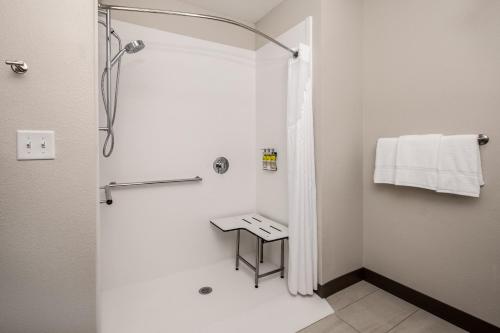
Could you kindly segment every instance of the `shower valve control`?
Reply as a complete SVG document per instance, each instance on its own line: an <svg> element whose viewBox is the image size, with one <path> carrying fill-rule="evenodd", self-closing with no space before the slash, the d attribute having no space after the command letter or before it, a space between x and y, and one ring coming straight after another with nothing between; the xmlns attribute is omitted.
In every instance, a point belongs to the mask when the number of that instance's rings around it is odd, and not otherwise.
<svg viewBox="0 0 500 333"><path fill-rule="evenodd" d="M17 160L47 160L55 158L55 148L54 131L43 131L21 130L17 130Z"/></svg>
<svg viewBox="0 0 500 333"><path fill-rule="evenodd" d="M228 170L229 166L229 161L224 157L219 157L214 161L213 166L213 168L216 173L220 174L224 174Z"/></svg>

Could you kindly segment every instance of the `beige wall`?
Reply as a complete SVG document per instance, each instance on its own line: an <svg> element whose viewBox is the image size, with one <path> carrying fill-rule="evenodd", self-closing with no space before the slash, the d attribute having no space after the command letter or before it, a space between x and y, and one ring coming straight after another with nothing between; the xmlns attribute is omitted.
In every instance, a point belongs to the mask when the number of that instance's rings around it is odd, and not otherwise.
<svg viewBox="0 0 500 333"><path fill-rule="evenodd" d="M0 152L0 331L11 333L49 332L54 333L88 333L96 331L96 244L97 150L95 36L96 9L94 1L82 0L12 1L0 0L0 40L2 47L0 59L23 59L29 64L29 72L23 76L15 75L3 62L0 66L0 141L2 145ZM57 159L50 161L16 161L16 129L40 129L55 130Z"/></svg>
<svg viewBox="0 0 500 333"><path fill-rule="evenodd" d="M286 0L274 8L256 23L256 28L271 36L279 36L302 21L309 16L313 17L313 43L319 46L316 48L319 49L321 22L321 10L322 0L316 0L304 1L302 0ZM267 40L259 36L255 36L257 49L267 43ZM319 51L314 59L318 59Z"/></svg>
<svg viewBox="0 0 500 333"><path fill-rule="evenodd" d="M324 283L344 274L362 267L362 141L360 134L362 130L361 87L361 32L362 4L360 0L309 1L287 0L277 7L257 23L257 28L275 36L280 34L309 16L313 16L314 80L314 103L317 179L320 276L320 283ZM262 41L258 38L257 45L261 45Z"/></svg>
<svg viewBox="0 0 500 333"><path fill-rule="evenodd" d="M500 146L498 142L500 133L500 2L493 0L379 0L365 1L364 14L364 190L364 263L366 267L490 322L500 326ZM376 138L417 133L438 133L451 134L480 132L489 134L492 139L488 146L481 147L486 184L479 199L475 199L434 193L430 191L372 184L372 175Z"/></svg>
<svg viewBox="0 0 500 333"><path fill-rule="evenodd" d="M362 0L323 0L322 17L322 37L321 64L322 79L320 88L322 100L318 124L319 145L318 168L321 252L322 264L321 282L325 283L337 277L362 267L362 115L361 92L361 46Z"/></svg>
<svg viewBox="0 0 500 333"><path fill-rule="evenodd" d="M113 11L112 18L128 22L142 25L166 31L229 45L254 50L255 48L255 38L253 33L235 26L213 21L172 16ZM107 0L102 2L104 3L147 8L184 11L198 13L216 15L227 17L227 15L221 15L215 12L206 10L184 2L176 0L121 0L117 1ZM250 22L245 24L253 26Z"/></svg>

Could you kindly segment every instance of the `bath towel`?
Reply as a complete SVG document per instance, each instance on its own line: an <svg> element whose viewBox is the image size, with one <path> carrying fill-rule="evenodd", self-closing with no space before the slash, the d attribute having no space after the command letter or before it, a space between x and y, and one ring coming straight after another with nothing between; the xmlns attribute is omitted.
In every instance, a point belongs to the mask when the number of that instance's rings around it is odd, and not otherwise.
<svg viewBox="0 0 500 333"><path fill-rule="evenodd" d="M397 152L398 138L381 138L377 141L376 154L374 177L374 183L394 184L395 180L396 154Z"/></svg>
<svg viewBox="0 0 500 333"><path fill-rule="evenodd" d="M400 136L397 148L395 182L396 185L410 186L433 190L437 190L438 180L438 164L439 150L442 134L430 134L428 135L416 135Z"/></svg>
<svg viewBox="0 0 500 333"><path fill-rule="evenodd" d="M442 136L441 141L438 168L438 177L437 192L448 193L467 196L479 197L480 191L480 186L484 185L481 163L479 146L477 140L477 135L455 135L451 136Z"/></svg>

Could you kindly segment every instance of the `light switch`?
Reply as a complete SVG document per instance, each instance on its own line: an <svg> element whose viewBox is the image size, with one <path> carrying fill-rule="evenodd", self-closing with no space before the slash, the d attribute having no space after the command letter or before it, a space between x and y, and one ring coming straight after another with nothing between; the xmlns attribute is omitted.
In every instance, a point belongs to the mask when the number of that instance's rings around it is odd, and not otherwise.
<svg viewBox="0 0 500 333"><path fill-rule="evenodd" d="M25 130L17 130L17 160L36 160L55 159L55 137L54 131Z"/></svg>

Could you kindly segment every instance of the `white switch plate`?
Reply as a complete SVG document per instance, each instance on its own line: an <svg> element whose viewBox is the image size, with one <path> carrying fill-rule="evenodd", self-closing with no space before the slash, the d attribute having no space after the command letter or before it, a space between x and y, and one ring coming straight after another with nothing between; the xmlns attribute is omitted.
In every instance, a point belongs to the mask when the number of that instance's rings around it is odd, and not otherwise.
<svg viewBox="0 0 500 333"><path fill-rule="evenodd" d="M26 130L17 130L17 160L40 160L55 159L55 135L54 131Z"/></svg>

